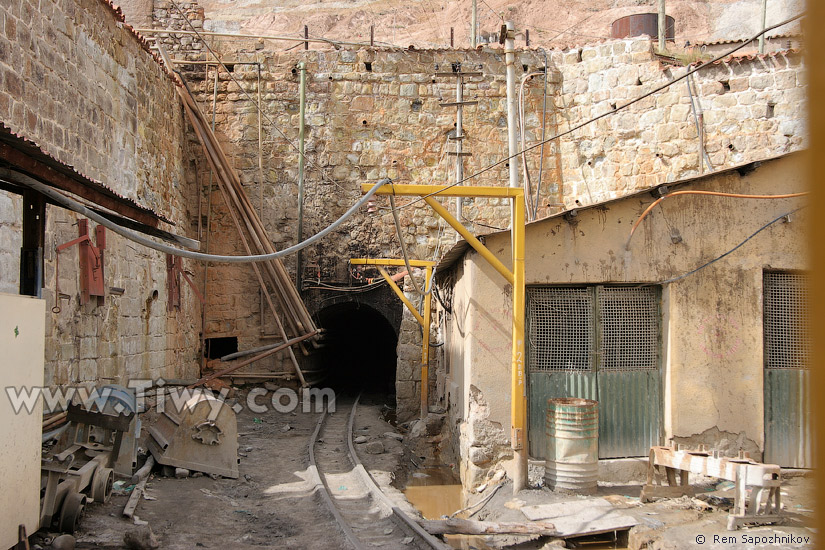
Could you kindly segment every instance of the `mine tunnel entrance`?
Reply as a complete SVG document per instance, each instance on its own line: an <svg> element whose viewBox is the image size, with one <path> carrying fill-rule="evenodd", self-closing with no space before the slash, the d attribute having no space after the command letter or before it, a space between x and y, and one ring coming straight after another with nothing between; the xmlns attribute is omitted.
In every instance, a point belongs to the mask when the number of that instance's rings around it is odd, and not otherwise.
<svg viewBox="0 0 825 550"><path fill-rule="evenodd" d="M319 324L325 331L324 343L317 368L324 377L319 385L350 393L380 393L394 400L395 392L397 334L391 323L378 311L363 303L349 302L332 305L320 310L317 315Z"/></svg>

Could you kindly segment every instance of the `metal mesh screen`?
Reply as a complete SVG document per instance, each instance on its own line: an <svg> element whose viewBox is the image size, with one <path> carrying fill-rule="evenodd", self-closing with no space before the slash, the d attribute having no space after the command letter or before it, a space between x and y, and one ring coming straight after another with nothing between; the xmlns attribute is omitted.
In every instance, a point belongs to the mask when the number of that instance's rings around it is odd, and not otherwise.
<svg viewBox="0 0 825 550"><path fill-rule="evenodd" d="M657 292L654 287L599 287L597 292L600 321L599 370L621 371L658 370L659 322Z"/></svg>
<svg viewBox="0 0 825 550"><path fill-rule="evenodd" d="M763 281L764 305L764 335L765 367L771 369L793 369L808 368L811 348L808 276L797 273L765 272Z"/></svg>
<svg viewBox="0 0 825 550"><path fill-rule="evenodd" d="M530 371L592 371L592 361L591 352L593 341L593 294L586 288L546 287L528 289L528 300L527 315L529 344L528 367Z"/></svg>

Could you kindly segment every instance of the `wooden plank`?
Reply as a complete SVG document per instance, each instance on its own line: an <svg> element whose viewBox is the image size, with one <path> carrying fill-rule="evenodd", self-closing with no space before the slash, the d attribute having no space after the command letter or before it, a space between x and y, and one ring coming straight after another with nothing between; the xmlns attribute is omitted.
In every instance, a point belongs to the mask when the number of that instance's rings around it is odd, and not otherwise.
<svg viewBox="0 0 825 550"><path fill-rule="evenodd" d="M145 486L148 479L148 474L147 477L143 478L134 488L123 511L123 516L130 518L132 518L145 489Z"/></svg>
<svg viewBox="0 0 825 550"><path fill-rule="evenodd" d="M608 532L628 529L638 524L636 519L615 510L611 504L603 499L588 499L545 505L523 507L522 512L529 508L530 517L540 517L544 520L550 520L556 526L556 537L565 538L598 534Z"/></svg>
<svg viewBox="0 0 825 550"><path fill-rule="evenodd" d="M547 522L490 522L456 518L451 518L444 520L419 520L420 525L429 533L436 535L451 534L484 535L509 534L528 535L557 536L554 524Z"/></svg>
<svg viewBox="0 0 825 550"><path fill-rule="evenodd" d="M531 521L538 521L571 515L576 515L584 511L596 509L601 510L613 510L613 505L605 499L599 498L592 498L548 504L525 506L521 508L522 513Z"/></svg>

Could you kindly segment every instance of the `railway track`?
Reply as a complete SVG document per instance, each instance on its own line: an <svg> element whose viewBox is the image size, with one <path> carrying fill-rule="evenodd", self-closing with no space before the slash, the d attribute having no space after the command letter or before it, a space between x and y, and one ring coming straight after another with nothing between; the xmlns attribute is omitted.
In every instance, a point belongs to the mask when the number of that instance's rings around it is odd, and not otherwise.
<svg viewBox="0 0 825 550"><path fill-rule="evenodd" d="M445 550L449 548L445 543L424 531L416 522L395 506L389 498L384 494L358 459L352 440L352 430L359 397L353 401L348 416L343 411L348 403L339 401L338 405L343 410L339 413L322 412L309 444L310 467L315 469L321 482L320 493L354 550L380 549L398 549Z"/></svg>

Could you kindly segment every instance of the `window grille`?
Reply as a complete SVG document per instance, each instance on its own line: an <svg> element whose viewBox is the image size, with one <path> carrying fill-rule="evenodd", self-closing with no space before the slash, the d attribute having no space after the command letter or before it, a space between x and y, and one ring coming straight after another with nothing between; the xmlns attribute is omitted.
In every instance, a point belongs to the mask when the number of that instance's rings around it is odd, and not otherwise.
<svg viewBox="0 0 825 550"><path fill-rule="evenodd" d="M658 287L618 287L533 287L528 289L527 317L528 345L528 369L532 372L574 371L585 372L597 370L618 371L655 370L659 368L659 326Z"/></svg>
<svg viewBox="0 0 825 550"><path fill-rule="evenodd" d="M528 334L530 351L528 355L528 367L530 371L592 371L593 321L593 297L587 288L540 287L528 289Z"/></svg>
<svg viewBox="0 0 825 550"><path fill-rule="evenodd" d="M656 289L652 287L599 287L597 290L600 321L599 369L612 371L643 370L654 370L658 369L659 327L658 302Z"/></svg>
<svg viewBox="0 0 825 550"><path fill-rule="evenodd" d="M808 278L805 274L784 272L765 272L763 277L764 337L765 367L771 369L808 369L811 349L810 320Z"/></svg>

